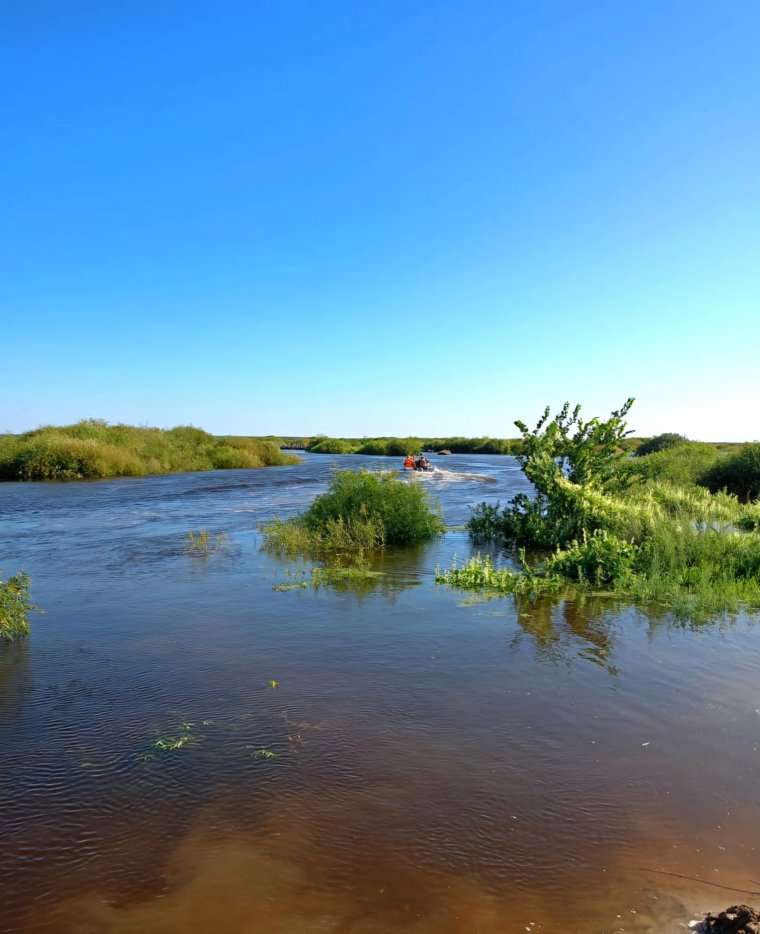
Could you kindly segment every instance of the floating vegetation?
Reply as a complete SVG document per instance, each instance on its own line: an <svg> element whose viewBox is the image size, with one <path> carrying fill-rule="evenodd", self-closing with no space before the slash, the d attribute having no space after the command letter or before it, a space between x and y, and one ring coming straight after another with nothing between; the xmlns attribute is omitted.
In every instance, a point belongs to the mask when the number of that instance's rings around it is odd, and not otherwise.
<svg viewBox="0 0 760 934"><path fill-rule="evenodd" d="M252 750L251 754L252 758L259 760L269 760L271 761L280 759L281 755L265 747L254 748L250 746L245 746L246 749Z"/></svg>
<svg viewBox="0 0 760 934"><path fill-rule="evenodd" d="M216 536L212 536L204 527L196 534L192 529L187 533L186 542L184 549L186 554L196 555L205 557L218 551L222 545L225 539L225 533L223 532Z"/></svg>
<svg viewBox="0 0 760 934"><path fill-rule="evenodd" d="M352 560L347 564L343 564L336 560L332 560L319 567L314 567L307 573L303 568L296 571L286 570L286 575L290 581L277 584L272 587L276 591L284 591L311 588L316 591L323 587L332 587L338 589L367 589L367 584L372 585L377 583L386 576L382 572L374 571L369 568L365 559L359 557Z"/></svg>
<svg viewBox="0 0 760 934"><path fill-rule="evenodd" d="M155 758L157 754L176 751L186 747L198 745L202 738L195 731L195 723L183 721L178 724L177 729L169 732L153 731L154 738L148 749L137 758L141 761L149 761Z"/></svg>
<svg viewBox="0 0 760 934"><path fill-rule="evenodd" d="M373 579L382 577L381 572L371 571L363 562L346 566L341 566L337 564L328 564L322 567L314 567L311 572L311 586L316 590L323 586L342 587L349 587L359 585Z"/></svg>
<svg viewBox="0 0 760 934"><path fill-rule="evenodd" d="M306 589L309 585L306 576L306 571L303 569L293 570L288 568L285 572L288 581L277 584L273 586L273 590L278 591L285 591L299 589Z"/></svg>

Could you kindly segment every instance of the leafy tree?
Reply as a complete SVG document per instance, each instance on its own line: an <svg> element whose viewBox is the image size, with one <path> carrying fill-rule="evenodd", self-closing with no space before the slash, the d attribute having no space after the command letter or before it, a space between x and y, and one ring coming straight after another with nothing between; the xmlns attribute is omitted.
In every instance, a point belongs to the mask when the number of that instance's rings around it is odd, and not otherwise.
<svg viewBox="0 0 760 934"><path fill-rule="evenodd" d="M569 402L552 419L549 406L532 431L522 420L514 422L523 436L517 458L523 471L535 488L535 495L517 494L500 514L497 508L483 504L475 509L468 527L475 537L498 537L539 548L555 548L598 528L602 524L588 504L586 492L602 490L614 480L616 463L625 455L620 443L627 434L625 418L634 401L631 397L604 422L597 417L585 422L580 416L581 406L576 405L571 414Z"/></svg>
<svg viewBox="0 0 760 934"><path fill-rule="evenodd" d="M546 408L542 417L532 431L519 419L515 423L522 435L522 445L517 457L523 471L539 492L549 495L555 492L563 477L577 485L603 486L613 475L616 462L624 455L620 446L623 438L632 432L626 430L625 418L635 399L629 398L620 410L614 411L605 422L595 417L586 423L580 416L581 406L577 404L570 415L570 405L566 402L561 411L550 421L550 406Z"/></svg>

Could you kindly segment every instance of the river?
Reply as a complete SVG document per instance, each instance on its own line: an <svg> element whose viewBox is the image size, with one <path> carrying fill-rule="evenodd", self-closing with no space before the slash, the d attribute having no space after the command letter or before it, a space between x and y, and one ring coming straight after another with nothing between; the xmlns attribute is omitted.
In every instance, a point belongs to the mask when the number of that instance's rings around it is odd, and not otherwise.
<svg viewBox="0 0 760 934"><path fill-rule="evenodd" d="M644 610L605 598L482 601L434 584L434 568L467 559L473 549L462 527L476 502L506 500L527 486L513 457L461 455L433 458L437 472L413 477L441 501L449 532L426 548L390 549L375 564L382 574L368 591L277 587L298 581L298 566L263 554L257 523L303 510L328 483L331 466L399 467L399 459L308 456L297 466L64 484L0 484L0 577L24 568L33 579L33 599L45 612L32 618L32 637L0 648L0 932L194 932L482 934L521 932L675 932L699 912L754 899L729 889L760 890L760 642L756 623L742 614L696 628L678 625L663 607ZM185 554L183 537L202 528L225 536L219 550L205 557Z"/></svg>

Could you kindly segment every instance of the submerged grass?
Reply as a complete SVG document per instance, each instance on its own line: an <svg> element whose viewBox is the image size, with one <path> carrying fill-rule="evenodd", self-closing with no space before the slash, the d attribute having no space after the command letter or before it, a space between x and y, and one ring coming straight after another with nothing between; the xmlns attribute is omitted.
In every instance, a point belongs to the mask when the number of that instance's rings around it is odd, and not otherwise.
<svg viewBox="0 0 760 934"><path fill-rule="evenodd" d="M197 534L191 529L187 534L184 550L186 554L206 557L218 551L222 545L225 539L225 533L213 536L203 527Z"/></svg>
<svg viewBox="0 0 760 934"><path fill-rule="evenodd" d="M254 468L297 463L298 457L281 453L276 441L229 436L217 437L193 426L180 426L168 430L109 424L103 420L91 419L67 426L47 426L19 435L0 435L0 480L62 480L157 474L235 468Z"/></svg>

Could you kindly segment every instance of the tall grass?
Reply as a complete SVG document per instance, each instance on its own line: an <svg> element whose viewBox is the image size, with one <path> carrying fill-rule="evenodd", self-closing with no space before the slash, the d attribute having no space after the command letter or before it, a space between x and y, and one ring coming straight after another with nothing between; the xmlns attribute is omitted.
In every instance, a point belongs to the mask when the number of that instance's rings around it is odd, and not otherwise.
<svg viewBox="0 0 760 934"><path fill-rule="evenodd" d="M60 427L47 426L19 435L0 436L0 480L60 480L130 476L235 468L249 468L296 463L296 456L282 454L275 442L251 438L216 437L192 426L182 426L167 430L108 424L101 420L85 420L73 425Z"/></svg>

